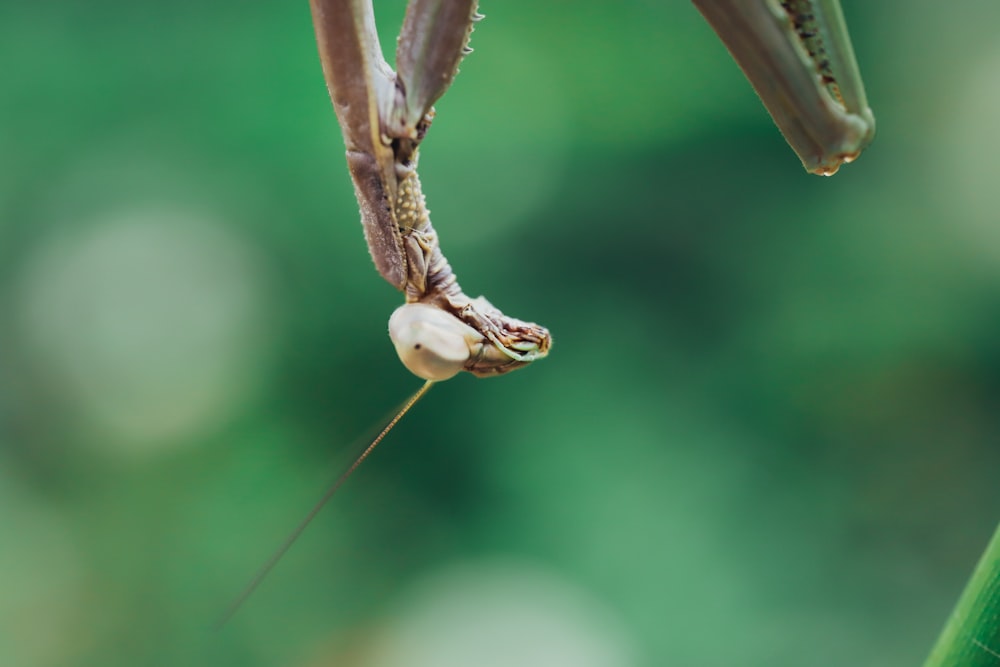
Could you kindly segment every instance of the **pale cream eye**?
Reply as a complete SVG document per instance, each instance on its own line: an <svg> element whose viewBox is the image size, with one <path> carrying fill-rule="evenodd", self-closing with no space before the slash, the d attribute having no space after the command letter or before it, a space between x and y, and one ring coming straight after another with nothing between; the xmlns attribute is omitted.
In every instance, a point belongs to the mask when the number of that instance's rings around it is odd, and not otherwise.
<svg viewBox="0 0 1000 667"><path fill-rule="evenodd" d="M454 316L436 307L420 303L403 305L395 310L389 321L389 333L400 359L406 368L419 377L427 380L440 381L449 379L462 370L470 357L472 347L483 340L483 336Z"/></svg>

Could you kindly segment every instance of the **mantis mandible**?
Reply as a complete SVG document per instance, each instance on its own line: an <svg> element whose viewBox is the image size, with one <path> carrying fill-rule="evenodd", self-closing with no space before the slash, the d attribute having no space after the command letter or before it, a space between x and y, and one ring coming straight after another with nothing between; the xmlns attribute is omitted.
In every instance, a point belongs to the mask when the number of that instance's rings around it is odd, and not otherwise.
<svg viewBox="0 0 1000 667"><path fill-rule="evenodd" d="M404 366L426 381L327 492L266 563L222 618L222 623L237 610L325 504L403 416L436 382L448 379L464 370L482 378L502 374L547 356L552 338L545 327L506 316L483 297L471 298L463 293L441 249L428 212L417 173L418 149L434 119L433 105L453 82L460 60L472 50L467 47L474 24L482 18L477 12L478 0L410 0L398 41L395 73L384 59L375 28L372 0L310 0L323 71L344 139L346 154L370 254L380 275L405 294L405 302L389 318L389 335ZM873 138L874 124L838 0L693 0L747 76L786 139L810 172L829 175L858 156Z"/></svg>

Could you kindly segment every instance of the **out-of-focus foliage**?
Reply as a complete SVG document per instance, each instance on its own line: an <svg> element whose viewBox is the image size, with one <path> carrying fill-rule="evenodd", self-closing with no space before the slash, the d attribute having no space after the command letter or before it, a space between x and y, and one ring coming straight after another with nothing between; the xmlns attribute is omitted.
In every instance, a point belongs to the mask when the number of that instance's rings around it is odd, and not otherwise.
<svg viewBox="0 0 1000 667"><path fill-rule="evenodd" d="M999 5L981 0L958 11L946 2L844 3L879 129L870 151L829 180L805 174L720 43L687 2L493 2L425 143L420 171L444 248L469 294L483 293L510 314L548 324L557 340L550 359L499 380L460 377L436 388L340 493L245 607L220 633L207 628L343 466L382 415L419 384L396 361L384 322L401 298L377 276L366 253L339 132L321 77L307 3L57 1L0 5L0 658L2 665L425 666L912 666L924 657L997 518L1000 368ZM384 43L392 44L404 3L378 2Z"/></svg>

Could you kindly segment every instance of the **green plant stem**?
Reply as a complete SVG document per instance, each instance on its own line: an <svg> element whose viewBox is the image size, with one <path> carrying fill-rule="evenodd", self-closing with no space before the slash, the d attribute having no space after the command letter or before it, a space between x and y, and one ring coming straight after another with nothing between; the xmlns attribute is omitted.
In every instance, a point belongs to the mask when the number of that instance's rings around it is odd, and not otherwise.
<svg viewBox="0 0 1000 667"><path fill-rule="evenodd" d="M948 620L924 667L1000 667L1000 528L999 526Z"/></svg>

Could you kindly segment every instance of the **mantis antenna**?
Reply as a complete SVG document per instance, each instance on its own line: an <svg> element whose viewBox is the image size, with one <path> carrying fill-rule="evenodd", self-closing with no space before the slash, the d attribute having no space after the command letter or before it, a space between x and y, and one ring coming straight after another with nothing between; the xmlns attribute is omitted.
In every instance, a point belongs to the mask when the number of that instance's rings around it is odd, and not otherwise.
<svg viewBox="0 0 1000 667"><path fill-rule="evenodd" d="M399 357L406 368L419 377L432 381L444 381L456 375L465 368L470 359L482 354L482 347L487 340L482 334L444 310L421 303L400 305L389 319L389 332Z"/></svg>
<svg viewBox="0 0 1000 667"><path fill-rule="evenodd" d="M401 407L382 430L355 460L327 490L321 498L261 567L240 594L230 604L214 626L219 630L243 605L325 505L337 491L405 415L429 390L434 382L428 379Z"/></svg>

